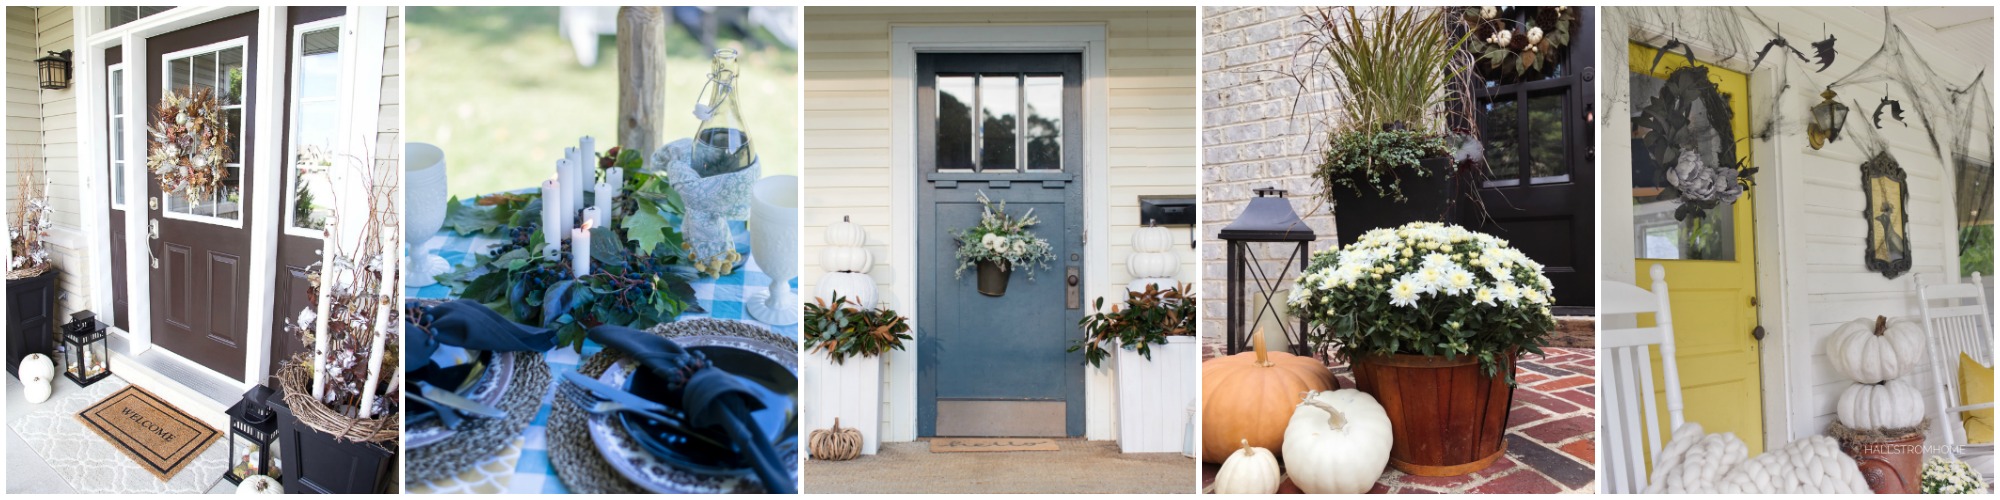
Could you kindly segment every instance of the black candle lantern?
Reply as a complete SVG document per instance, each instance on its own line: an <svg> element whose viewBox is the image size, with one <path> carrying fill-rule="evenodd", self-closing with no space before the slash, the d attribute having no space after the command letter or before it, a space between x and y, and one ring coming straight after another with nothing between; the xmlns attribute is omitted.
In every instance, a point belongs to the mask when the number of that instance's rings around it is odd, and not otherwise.
<svg viewBox="0 0 2000 500"><path fill-rule="evenodd" d="M240 484L246 478L261 475L279 479L281 474L277 434L277 422L268 406L268 401L275 392L263 384L251 388L242 399L230 407L227 411L230 421L229 467L225 471L224 478L234 484Z"/></svg>
<svg viewBox="0 0 2000 500"><path fill-rule="evenodd" d="M72 314L72 320L64 326L63 345L64 375L80 387L86 387L104 378L110 374L106 335L107 325L97 320L94 313L84 310Z"/></svg>
<svg viewBox="0 0 2000 500"><path fill-rule="evenodd" d="M1827 143L1838 141L1850 108L1835 100L1837 94L1829 87L1820 94L1824 101L1817 104L1811 109L1811 122L1808 127L1809 146L1818 151Z"/></svg>
<svg viewBox="0 0 2000 500"><path fill-rule="evenodd" d="M35 60L39 68L41 89L57 90L68 89L71 79L71 51L66 50L59 52L49 50L48 55Z"/></svg>
<svg viewBox="0 0 2000 500"><path fill-rule="evenodd" d="M1275 187L1255 189L1256 195L1234 221L1220 231L1219 237L1227 243L1227 288L1226 348L1229 355L1250 347L1250 336L1261 318L1280 315L1277 292L1290 286L1290 271L1295 267L1303 272L1310 259L1310 243L1318 239L1313 230L1302 221L1285 197L1287 191ZM1295 325L1278 323L1294 354L1307 355L1311 350L1304 338L1306 323L1302 319ZM1257 251L1259 244L1273 244L1282 250L1261 257ZM1267 258L1274 263L1281 258L1285 261L1272 272L1263 265ZM1250 303L1253 293L1264 297L1255 307Z"/></svg>

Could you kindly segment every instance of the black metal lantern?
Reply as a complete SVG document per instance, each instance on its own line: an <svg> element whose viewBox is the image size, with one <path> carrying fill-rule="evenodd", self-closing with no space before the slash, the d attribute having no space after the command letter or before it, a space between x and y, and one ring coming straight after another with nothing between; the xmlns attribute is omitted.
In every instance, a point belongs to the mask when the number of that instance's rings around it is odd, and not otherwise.
<svg viewBox="0 0 2000 500"><path fill-rule="evenodd" d="M107 336L107 325L97 320L94 313L84 310L72 314L71 321L64 326L63 349L65 376L81 387L86 387L110 375Z"/></svg>
<svg viewBox="0 0 2000 500"><path fill-rule="evenodd" d="M1225 241L1227 250L1227 287L1226 350L1229 355L1249 348L1254 325L1267 315L1280 316L1275 293L1289 286L1291 269L1305 270L1310 258L1310 243L1317 239L1317 235L1296 213L1286 198L1287 190L1272 187L1255 189L1256 195L1234 221L1219 231L1219 238ZM1296 325L1278 322L1294 354L1306 355L1311 351L1304 338L1306 324L1302 318ZM1283 249L1271 255L1261 256L1257 253L1258 244L1277 244ZM1274 263L1280 258L1284 259L1283 265L1269 271L1263 264L1268 259ZM1254 308L1250 302L1253 293L1263 297Z"/></svg>
<svg viewBox="0 0 2000 500"><path fill-rule="evenodd" d="M65 50L60 52L48 51L48 55L35 60L39 68L41 89L58 90L66 89L70 86L71 76L71 51Z"/></svg>
<svg viewBox="0 0 2000 500"><path fill-rule="evenodd" d="M1838 95L1829 87L1820 94L1824 101L1817 104L1811 110L1811 122L1808 128L1809 145L1815 150L1820 150L1826 143L1838 141L1850 108L1833 99Z"/></svg>
<svg viewBox="0 0 2000 500"><path fill-rule="evenodd" d="M233 484L239 484L246 478L261 475L276 478L281 476L277 429L278 423L268 405L274 391L267 386L259 385L251 388L242 399L230 407L227 411L230 421L229 467L225 470L224 478Z"/></svg>

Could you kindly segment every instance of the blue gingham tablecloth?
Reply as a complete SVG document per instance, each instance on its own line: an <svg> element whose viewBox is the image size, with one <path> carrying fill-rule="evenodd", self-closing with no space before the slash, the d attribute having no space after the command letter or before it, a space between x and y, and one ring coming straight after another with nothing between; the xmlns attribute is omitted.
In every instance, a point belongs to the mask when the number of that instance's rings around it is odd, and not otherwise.
<svg viewBox="0 0 2000 500"><path fill-rule="evenodd" d="M775 333L798 339L798 324L773 326L761 322L749 316L744 307L745 298L770 286L771 278L761 272L751 254L744 253L745 264L735 272L718 278L701 277L691 283L703 312L682 314L679 319L713 318L739 321L765 327ZM551 384L551 389L530 425L522 433L523 446L507 491L511 493L569 493L554 471L547 448L546 427L551 411L555 384ZM439 233L424 245L424 253L437 255L456 266L472 264L476 256L501 243L501 239L481 236L465 237L446 230ZM559 347L547 353L544 358L556 376L575 370L585 358L601 350L599 345L587 340L580 354L569 347ZM424 287L406 287L406 296L416 299L452 299L450 289L440 283ZM748 233L744 221L730 221L731 227L740 248L748 248ZM798 285L796 278L787 284L796 291ZM493 457L488 461L498 461L503 457Z"/></svg>

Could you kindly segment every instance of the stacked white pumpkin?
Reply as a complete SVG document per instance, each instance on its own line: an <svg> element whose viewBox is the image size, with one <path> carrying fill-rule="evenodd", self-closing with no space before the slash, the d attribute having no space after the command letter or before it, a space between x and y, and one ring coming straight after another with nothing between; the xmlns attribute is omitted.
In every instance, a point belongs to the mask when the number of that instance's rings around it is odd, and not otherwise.
<svg viewBox="0 0 2000 500"><path fill-rule="evenodd" d="M1826 344L1826 356L1837 371L1854 382L1841 393L1836 406L1836 421L1849 428L1860 430L1910 429L1922 423L1927 408L1922 394L1910 378L1927 356L1922 325L1905 318L1878 318L1861 318L1838 327Z"/></svg>
<svg viewBox="0 0 2000 500"><path fill-rule="evenodd" d="M1133 279L1128 282L1128 291L1143 291L1149 286L1156 286L1162 290L1177 288L1180 283L1174 278L1180 266L1179 254L1174 251L1173 246L1174 238L1167 228L1157 226L1146 226L1135 231L1132 240L1133 253L1128 259L1128 271Z"/></svg>
<svg viewBox="0 0 2000 500"><path fill-rule="evenodd" d="M833 306L833 298L836 294L848 304L862 308L875 308L878 296L874 279L867 274L872 267L872 255L866 247L868 237L863 227L844 216L842 220L829 225L825 232L826 245L819 252L819 265L825 272L815 286L815 296Z"/></svg>

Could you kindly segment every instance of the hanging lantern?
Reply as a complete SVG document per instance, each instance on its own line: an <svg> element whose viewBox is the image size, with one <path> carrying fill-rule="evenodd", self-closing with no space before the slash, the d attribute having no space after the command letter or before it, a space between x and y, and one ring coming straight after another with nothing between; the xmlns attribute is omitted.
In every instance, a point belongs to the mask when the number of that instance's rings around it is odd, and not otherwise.
<svg viewBox="0 0 2000 500"><path fill-rule="evenodd" d="M92 311L84 310L72 314L72 321L64 325L63 354L65 366L65 376L81 387L86 387L110 375L106 333L107 325L98 321Z"/></svg>
<svg viewBox="0 0 2000 500"><path fill-rule="evenodd" d="M277 423L268 405L274 391L267 386L258 385L251 388L242 399L226 410L230 420L229 465L223 477L231 483L240 485L247 477L262 476L277 478L281 477L278 454Z"/></svg>
<svg viewBox="0 0 2000 500"><path fill-rule="evenodd" d="M66 50L59 52L49 50L48 55L35 60L39 68L41 89L57 90L68 89L71 79L71 51Z"/></svg>
<svg viewBox="0 0 2000 500"><path fill-rule="evenodd" d="M1250 337L1259 321L1283 317L1285 297L1280 294L1288 288L1292 280L1290 273L1295 268L1303 272L1310 259L1310 243L1318 239L1313 230L1302 221L1285 197L1288 191L1272 187L1256 189L1255 196L1233 222L1218 233L1226 245L1227 286L1226 347L1227 355L1243 351L1251 345ZM1306 323L1302 319L1293 324L1272 320L1282 332L1294 354L1307 355L1311 351L1304 338ZM1258 248L1279 248L1270 255L1259 255ZM1265 262L1281 262L1281 266L1266 268Z"/></svg>
<svg viewBox="0 0 2000 500"><path fill-rule="evenodd" d="M1838 95L1829 87L1820 94L1824 101L1812 107L1812 118L1808 130L1808 137L1811 149L1820 150L1826 143L1833 142L1838 140L1849 111L1849 107L1833 99Z"/></svg>

